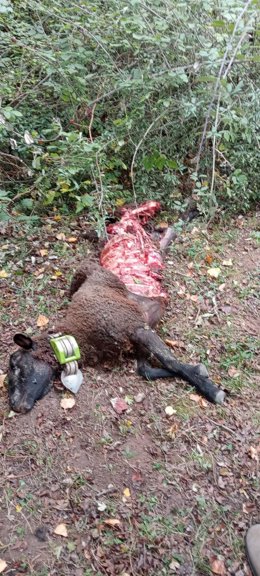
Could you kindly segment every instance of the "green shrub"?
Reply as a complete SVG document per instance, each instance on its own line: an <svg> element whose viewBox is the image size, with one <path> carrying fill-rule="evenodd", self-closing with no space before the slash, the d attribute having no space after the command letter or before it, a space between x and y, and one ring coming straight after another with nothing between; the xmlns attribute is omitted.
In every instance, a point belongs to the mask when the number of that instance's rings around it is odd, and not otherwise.
<svg viewBox="0 0 260 576"><path fill-rule="evenodd" d="M39 210L57 207L64 211L88 209L90 216L101 224L108 210L123 202L151 198L160 199L167 209L180 209L192 192L205 216L212 216L217 208L244 211L257 199L260 149L259 136L259 60L258 0L224 0L219 4L212 0L83 0L79 3L69 0L0 0L1 99L0 118L0 165L2 193L5 199L3 217L8 217L15 205L16 212L30 213L31 203Z"/></svg>

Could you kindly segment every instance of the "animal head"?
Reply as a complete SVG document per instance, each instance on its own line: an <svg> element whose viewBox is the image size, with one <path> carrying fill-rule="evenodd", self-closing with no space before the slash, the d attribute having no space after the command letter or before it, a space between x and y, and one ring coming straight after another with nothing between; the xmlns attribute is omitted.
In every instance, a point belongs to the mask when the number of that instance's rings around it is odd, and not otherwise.
<svg viewBox="0 0 260 576"><path fill-rule="evenodd" d="M50 390L55 374L54 369L47 362L38 359L33 355L33 351L37 350L37 343L32 340L29 336L17 333L14 337L14 342L21 348L10 356L8 378L8 390L10 406L15 412L26 413L32 409L36 401L42 398Z"/></svg>

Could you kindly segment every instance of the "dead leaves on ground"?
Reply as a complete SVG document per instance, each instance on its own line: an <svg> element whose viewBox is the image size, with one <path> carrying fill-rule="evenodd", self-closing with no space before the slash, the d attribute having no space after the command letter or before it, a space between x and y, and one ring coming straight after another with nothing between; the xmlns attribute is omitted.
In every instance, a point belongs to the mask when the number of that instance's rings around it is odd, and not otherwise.
<svg viewBox="0 0 260 576"><path fill-rule="evenodd" d="M60 523L62 524L57 525L53 532L56 535L61 536L65 538L69 537L68 536L68 533L66 525L64 523Z"/></svg>
<svg viewBox="0 0 260 576"><path fill-rule="evenodd" d="M3 269L1 270L0 271L0 279L4 279L9 277L9 274Z"/></svg>
<svg viewBox="0 0 260 576"><path fill-rule="evenodd" d="M169 347L173 348L186 349L186 346L184 342L180 340L165 339L165 342Z"/></svg>
<svg viewBox="0 0 260 576"><path fill-rule="evenodd" d="M45 316L46 315L40 314L37 319L37 323L36 321L37 327L42 328L46 327L49 323L49 319Z"/></svg>
<svg viewBox="0 0 260 576"><path fill-rule="evenodd" d="M113 518L108 519L104 520L104 524L109 526L113 528L117 527L121 525L121 521L119 519Z"/></svg>
<svg viewBox="0 0 260 576"><path fill-rule="evenodd" d="M203 397L197 394L190 394L189 397L192 401L196 403L202 408L207 408L208 406L208 405L207 401L202 398Z"/></svg>
<svg viewBox="0 0 260 576"><path fill-rule="evenodd" d="M119 415L120 415L126 411L129 407L125 400L119 397L115 397L110 400L110 402L115 412Z"/></svg>
<svg viewBox="0 0 260 576"><path fill-rule="evenodd" d="M68 410L72 409L76 403L76 401L74 397L65 397L61 399L60 403L61 409L62 407L65 411Z"/></svg>
<svg viewBox="0 0 260 576"><path fill-rule="evenodd" d="M0 388L3 388L4 387L4 383L7 376L7 374L0 374Z"/></svg>
<svg viewBox="0 0 260 576"><path fill-rule="evenodd" d="M250 447L248 451L248 454L252 460L259 461L260 445L259 443L259 446L255 448L256 447L250 446Z"/></svg>
<svg viewBox="0 0 260 576"><path fill-rule="evenodd" d="M211 267L213 268L209 268L207 271L208 276L210 276L212 278L217 279L219 276L221 272L221 269L217 267Z"/></svg>
<svg viewBox="0 0 260 576"><path fill-rule="evenodd" d="M0 559L0 573L3 573L4 571L7 567L7 563L2 559Z"/></svg>
<svg viewBox="0 0 260 576"><path fill-rule="evenodd" d="M226 570L224 562L221 559L215 558L211 561L210 565L211 571L212 569L213 574L220 576L225 576L226 574Z"/></svg>

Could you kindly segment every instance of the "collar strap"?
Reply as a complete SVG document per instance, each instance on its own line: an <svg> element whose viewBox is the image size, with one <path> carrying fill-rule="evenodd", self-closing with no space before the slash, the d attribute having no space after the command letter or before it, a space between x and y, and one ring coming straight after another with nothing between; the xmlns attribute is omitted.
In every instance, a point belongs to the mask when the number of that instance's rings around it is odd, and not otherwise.
<svg viewBox="0 0 260 576"><path fill-rule="evenodd" d="M57 334L52 336L50 340L50 344L56 359L62 365L67 364L71 362L77 361L80 357L80 350L76 340L72 335L65 335Z"/></svg>

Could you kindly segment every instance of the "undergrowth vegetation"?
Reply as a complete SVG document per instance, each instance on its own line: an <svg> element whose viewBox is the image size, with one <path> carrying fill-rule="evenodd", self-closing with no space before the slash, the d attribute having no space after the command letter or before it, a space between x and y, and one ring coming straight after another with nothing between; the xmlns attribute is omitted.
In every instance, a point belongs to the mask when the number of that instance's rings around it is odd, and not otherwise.
<svg viewBox="0 0 260 576"><path fill-rule="evenodd" d="M65 212L86 210L101 231L107 213L117 205L151 198L161 200L167 209L182 211L191 195L207 218L224 209L246 211L257 199L257 181L260 165L259 118L259 88L256 83L259 76L259 0L190 0L83 0L79 3L69 0L0 0L0 53L1 87L0 120L0 179L1 219L33 217L43 210L56 209Z"/></svg>

